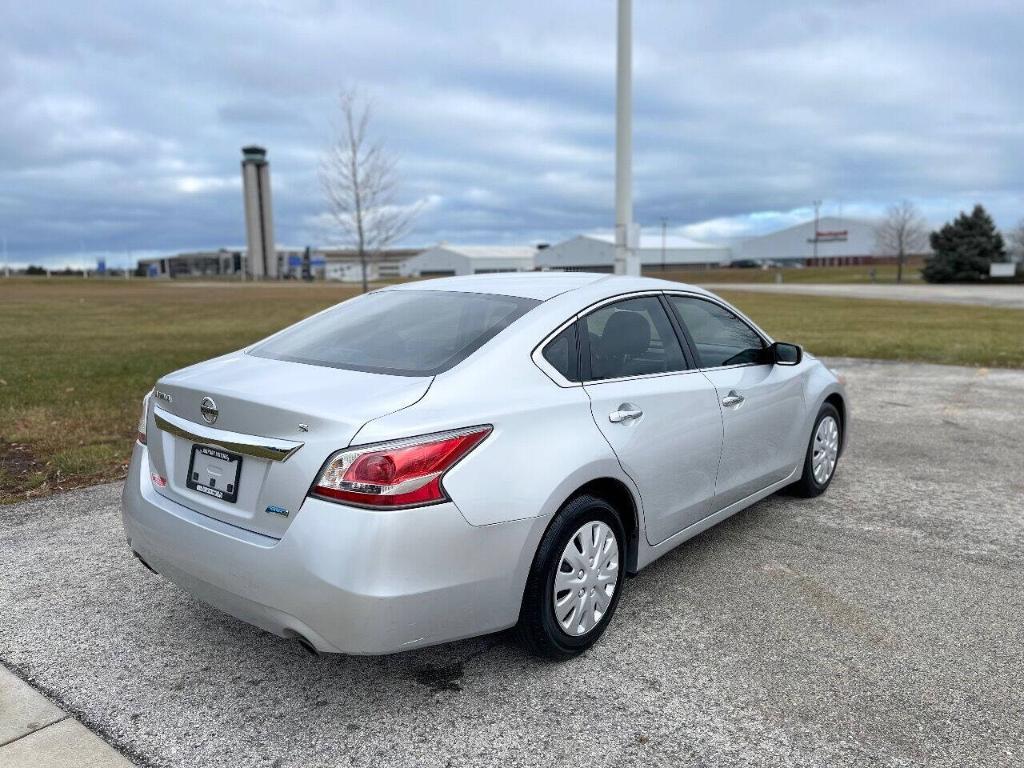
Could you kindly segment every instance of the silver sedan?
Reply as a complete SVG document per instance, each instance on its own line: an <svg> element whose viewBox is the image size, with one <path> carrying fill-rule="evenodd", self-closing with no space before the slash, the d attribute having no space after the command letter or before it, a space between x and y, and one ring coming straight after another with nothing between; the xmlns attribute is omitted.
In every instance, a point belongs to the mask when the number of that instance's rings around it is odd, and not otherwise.
<svg viewBox="0 0 1024 768"><path fill-rule="evenodd" d="M661 280L578 273L532 273L449 278L389 287L337 305L245 349L164 376L146 398L123 496L123 520L130 548L144 564L198 597L239 618L324 653L385 654L515 627L528 649L551 658L570 658L596 642L613 617L626 578L696 534L783 487L811 497L828 489L847 437L848 409L843 385L829 369L798 346L774 341L738 310L700 288Z"/></svg>

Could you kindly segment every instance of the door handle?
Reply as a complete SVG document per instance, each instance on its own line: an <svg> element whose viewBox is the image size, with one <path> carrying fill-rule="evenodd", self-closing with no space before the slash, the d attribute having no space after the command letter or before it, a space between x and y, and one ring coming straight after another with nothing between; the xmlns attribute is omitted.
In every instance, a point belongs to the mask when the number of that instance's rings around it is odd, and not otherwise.
<svg viewBox="0 0 1024 768"><path fill-rule="evenodd" d="M734 390L731 390L728 395L721 400L721 404L726 407L737 406L744 402L745 398Z"/></svg>
<svg viewBox="0 0 1024 768"><path fill-rule="evenodd" d="M637 419L643 415L643 411L639 409L625 409L620 405L620 409L614 411L609 414L609 421L613 423L622 423Z"/></svg>

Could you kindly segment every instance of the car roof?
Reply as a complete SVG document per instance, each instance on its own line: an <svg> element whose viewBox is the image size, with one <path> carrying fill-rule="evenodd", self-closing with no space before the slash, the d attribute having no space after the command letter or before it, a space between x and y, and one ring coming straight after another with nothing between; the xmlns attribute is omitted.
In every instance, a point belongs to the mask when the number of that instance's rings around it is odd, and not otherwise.
<svg viewBox="0 0 1024 768"><path fill-rule="evenodd" d="M513 272L450 277L416 281L390 286L383 290L430 290L493 294L519 297L545 301L565 293L586 288L586 294L612 296L630 291L682 289L702 293L707 292L692 285L652 278L581 272L553 272Z"/></svg>

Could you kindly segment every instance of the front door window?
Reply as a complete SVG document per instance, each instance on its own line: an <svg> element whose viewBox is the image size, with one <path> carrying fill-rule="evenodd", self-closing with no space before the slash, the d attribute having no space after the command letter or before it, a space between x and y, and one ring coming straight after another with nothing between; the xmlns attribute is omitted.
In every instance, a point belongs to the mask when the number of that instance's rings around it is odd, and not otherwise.
<svg viewBox="0 0 1024 768"><path fill-rule="evenodd" d="M669 301L693 339L700 362L700 367L707 368L765 362L765 345L761 337L752 328L730 311L713 302L693 297L669 296Z"/></svg>

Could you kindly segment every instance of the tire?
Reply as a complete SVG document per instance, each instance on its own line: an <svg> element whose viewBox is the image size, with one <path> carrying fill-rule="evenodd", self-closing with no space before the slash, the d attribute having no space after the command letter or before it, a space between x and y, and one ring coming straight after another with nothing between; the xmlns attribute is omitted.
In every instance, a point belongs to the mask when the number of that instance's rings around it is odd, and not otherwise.
<svg viewBox="0 0 1024 768"><path fill-rule="evenodd" d="M815 497L825 492L834 478L838 466L839 450L842 444L842 434L843 424L838 411L831 403L825 403L821 408L814 423L806 453L802 477L791 487L794 494L806 498ZM822 473L823 464L819 461L816 475L816 442L820 450L824 450L826 460L831 459L831 467ZM829 418L834 426L834 431L827 426Z"/></svg>
<svg viewBox="0 0 1024 768"><path fill-rule="evenodd" d="M602 499L585 494L570 499L556 515L540 543L527 580L517 631L521 642L533 654L560 661L575 657L589 648L600 638L614 615L625 579L626 540L620 517L614 508ZM585 529L597 535L598 541L607 542L609 534L614 538L614 553L611 545L606 546L592 567L588 555L599 549L581 539ZM572 570L563 570L563 556L567 553L565 569L573 559ZM560 616L574 631L569 633L560 620ZM556 594L556 578L561 574L558 592ZM579 580L577 568L586 575ZM612 583L613 588L609 596L607 589ZM585 592L581 598L578 589Z"/></svg>

